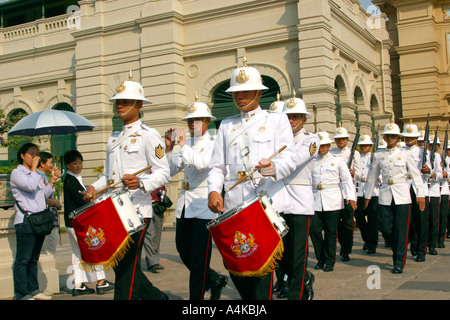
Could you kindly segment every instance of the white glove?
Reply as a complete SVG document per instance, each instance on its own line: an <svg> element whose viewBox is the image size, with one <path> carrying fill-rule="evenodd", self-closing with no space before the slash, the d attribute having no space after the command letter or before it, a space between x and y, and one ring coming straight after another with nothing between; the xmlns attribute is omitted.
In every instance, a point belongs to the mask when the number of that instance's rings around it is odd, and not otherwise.
<svg viewBox="0 0 450 320"><path fill-rule="evenodd" d="M274 176L276 173L276 169L274 163L264 158L265 159L262 159L256 167L262 176Z"/></svg>

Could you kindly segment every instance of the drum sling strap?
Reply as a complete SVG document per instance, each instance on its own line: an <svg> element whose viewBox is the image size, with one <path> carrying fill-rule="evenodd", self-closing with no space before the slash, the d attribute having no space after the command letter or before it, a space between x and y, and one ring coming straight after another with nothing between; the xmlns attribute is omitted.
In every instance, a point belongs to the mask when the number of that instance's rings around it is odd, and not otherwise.
<svg viewBox="0 0 450 320"><path fill-rule="evenodd" d="M115 141L111 147L108 153L111 154L113 151L115 149L125 140L133 134L136 134L136 132L132 130L128 130L130 131L126 132ZM118 173L119 171L119 178L123 177L124 172L123 171L122 151L122 150L120 148L116 158Z"/></svg>
<svg viewBox="0 0 450 320"><path fill-rule="evenodd" d="M231 135L231 136L227 141L227 149L233 141L237 139L237 141L239 144L241 155L243 159L245 169L248 173L253 167L253 165L249 157L250 151L248 147L243 134L248 129L262 119L263 119L269 115L264 112L258 112L254 117L250 118L249 117L250 121L242 123L240 123L235 127L235 131ZM259 173L255 172L253 176L259 178L263 178Z"/></svg>

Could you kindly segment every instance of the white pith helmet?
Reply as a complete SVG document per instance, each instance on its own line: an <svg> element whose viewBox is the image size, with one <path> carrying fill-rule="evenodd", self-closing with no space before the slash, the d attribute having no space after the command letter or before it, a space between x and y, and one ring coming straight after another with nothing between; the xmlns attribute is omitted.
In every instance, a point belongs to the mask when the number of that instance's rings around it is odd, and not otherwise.
<svg viewBox="0 0 450 320"><path fill-rule="evenodd" d="M339 138L349 138L349 135L347 130L340 124L339 127L336 128L334 134L334 139Z"/></svg>
<svg viewBox="0 0 450 320"><path fill-rule="evenodd" d="M418 132L420 133L419 134L418 141L424 141L425 132L426 131L422 130Z"/></svg>
<svg viewBox="0 0 450 320"><path fill-rule="evenodd" d="M411 121L410 124L405 125L402 134L402 136L407 137L419 137L420 135L417 125L413 124L411 119Z"/></svg>
<svg viewBox="0 0 450 320"><path fill-rule="evenodd" d="M191 103L186 109L186 115L182 120L186 121L190 118L211 118L211 120L216 120L216 116L215 118L211 113L211 110L208 105L202 102L200 102L196 91L195 98L195 102Z"/></svg>
<svg viewBox="0 0 450 320"><path fill-rule="evenodd" d="M361 135L359 139L357 144L360 145L372 145L373 143L371 137L368 135Z"/></svg>
<svg viewBox="0 0 450 320"><path fill-rule="evenodd" d="M429 138L429 143L434 143L434 141L435 135L430 135ZM437 139L437 144L441 144L438 136Z"/></svg>
<svg viewBox="0 0 450 320"><path fill-rule="evenodd" d="M262 84L262 78L258 70L252 67L247 66L247 59L245 56L243 59L243 67L238 68L234 70L231 76L230 83L230 87L225 91L228 92L250 91L257 90L265 90L269 88Z"/></svg>
<svg viewBox="0 0 450 320"><path fill-rule="evenodd" d="M286 114L305 114L307 119L311 118L313 116L307 111L305 102L301 99L296 97L294 91L293 97L287 100L284 104L283 108L283 112Z"/></svg>
<svg viewBox="0 0 450 320"><path fill-rule="evenodd" d="M379 142L378 147L378 149L382 149L387 148L387 144L385 140L381 139Z"/></svg>
<svg viewBox="0 0 450 320"><path fill-rule="evenodd" d="M129 76L129 80L122 82L116 89L116 91L113 97L108 100L115 103L115 100L123 99L134 100L139 100L143 102L143 104L152 104L152 102L145 98L144 90L141 84L137 82L132 80L132 73L130 69Z"/></svg>
<svg viewBox="0 0 450 320"><path fill-rule="evenodd" d="M328 132L324 131L323 131L316 133L320 140L320 145L330 144L334 142L330 139Z"/></svg>
<svg viewBox="0 0 450 320"><path fill-rule="evenodd" d="M385 125L384 130L382 134L383 135L390 134L394 135L398 135L401 136L400 130L398 125L394 123L389 123Z"/></svg>
<svg viewBox="0 0 450 320"><path fill-rule="evenodd" d="M277 93L277 100L272 103L269 108L269 110L279 112L281 113L283 111L284 101L281 101L280 98L280 93Z"/></svg>

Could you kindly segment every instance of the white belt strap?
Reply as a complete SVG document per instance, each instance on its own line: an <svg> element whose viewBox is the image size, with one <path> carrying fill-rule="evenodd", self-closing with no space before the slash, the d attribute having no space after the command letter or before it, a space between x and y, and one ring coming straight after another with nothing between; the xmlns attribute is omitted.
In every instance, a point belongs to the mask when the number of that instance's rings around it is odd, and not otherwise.
<svg viewBox="0 0 450 320"><path fill-rule="evenodd" d="M318 184L320 185L315 185L312 187L316 190L331 189L338 188L341 186L338 184Z"/></svg>
<svg viewBox="0 0 450 320"><path fill-rule="evenodd" d="M237 139L240 147L241 153L246 170L249 171L253 168L253 165L250 158L250 152L247 144L246 143L245 138L243 134L248 128L255 124L258 120L262 119L267 116L264 112L260 112L253 117L248 119L251 120L245 123L241 123L236 130L235 133L229 141L229 143Z"/></svg>
<svg viewBox="0 0 450 320"><path fill-rule="evenodd" d="M402 183L406 183L408 181L405 179L398 179L392 180L394 179L390 179L386 182L383 182L382 185L390 185Z"/></svg>
<svg viewBox="0 0 450 320"><path fill-rule="evenodd" d="M225 177L226 182L227 181L234 180L239 180L238 173L236 172L230 172L230 174ZM252 175L254 179L260 179L265 178L257 171L252 174Z"/></svg>
<svg viewBox="0 0 450 320"><path fill-rule="evenodd" d="M268 115L264 113L266 112L259 112L259 113L252 117L248 119L250 121L242 123L240 123L236 126L235 131L231 134L229 139L227 139L227 150L229 146L237 137L238 137L242 135L248 128L254 124L259 120L267 116Z"/></svg>
<svg viewBox="0 0 450 320"><path fill-rule="evenodd" d="M330 159L328 158L330 157L326 156L324 158L318 161L314 162L314 167L320 166L321 165L328 160Z"/></svg>
<svg viewBox="0 0 450 320"><path fill-rule="evenodd" d="M308 179L297 178L297 177L292 178L288 177L289 178L283 179L284 184L287 185L298 185L311 186L311 181Z"/></svg>
<svg viewBox="0 0 450 320"><path fill-rule="evenodd" d="M205 179L206 180L194 182L190 181L184 181L180 184L182 184L182 188L186 190L189 189L194 189L200 187L207 187L207 180Z"/></svg>

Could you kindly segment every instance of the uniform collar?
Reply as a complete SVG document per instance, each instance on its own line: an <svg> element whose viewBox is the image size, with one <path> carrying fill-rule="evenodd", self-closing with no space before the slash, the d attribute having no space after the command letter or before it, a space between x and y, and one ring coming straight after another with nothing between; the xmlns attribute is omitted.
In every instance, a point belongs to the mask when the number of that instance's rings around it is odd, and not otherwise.
<svg viewBox="0 0 450 320"><path fill-rule="evenodd" d="M299 138L300 139L304 136L305 136L307 132L306 129L303 128L297 132L293 133L294 137L294 140L295 138L297 142Z"/></svg>
<svg viewBox="0 0 450 320"><path fill-rule="evenodd" d="M202 141L210 138L210 135L207 129L206 131L202 136L196 137L198 136L192 136L194 137L191 136L190 138L192 142L193 145L194 141L196 143L200 141Z"/></svg>
<svg viewBox="0 0 450 320"><path fill-rule="evenodd" d="M247 112L242 112L241 110L241 117L245 118L249 118L254 116L258 113L263 111L261 107L259 105L257 108L251 111Z"/></svg>
<svg viewBox="0 0 450 320"><path fill-rule="evenodd" d="M398 150L400 149L396 146L395 147L390 149L388 148L386 148L387 151L392 154L393 153L397 151Z"/></svg>
<svg viewBox="0 0 450 320"><path fill-rule="evenodd" d="M124 125L122 129L122 132L126 132L130 130L136 131L134 130L140 129L141 124L141 120L140 119L130 124Z"/></svg>
<svg viewBox="0 0 450 320"><path fill-rule="evenodd" d="M332 153L331 155L329 151L328 153L323 156L318 155L317 158L317 160L328 159L326 158L332 157Z"/></svg>
<svg viewBox="0 0 450 320"><path fill-rule="evenodd" d="M303 128L297 132L293 133L294 135L295 136L301 134L305 135L307 132L305 128Z"/></svg>
<svg viewBox="0 0 450 320"><path fill-rule="evenodd" d="M404 148L407 150L412 150L418 148L416 149L420 148L416 145L410 146L405 145Z"/></svg>

